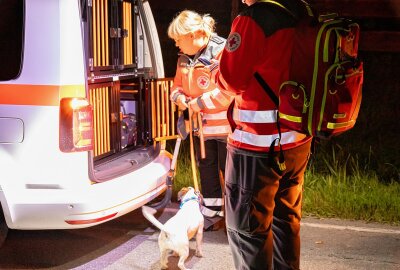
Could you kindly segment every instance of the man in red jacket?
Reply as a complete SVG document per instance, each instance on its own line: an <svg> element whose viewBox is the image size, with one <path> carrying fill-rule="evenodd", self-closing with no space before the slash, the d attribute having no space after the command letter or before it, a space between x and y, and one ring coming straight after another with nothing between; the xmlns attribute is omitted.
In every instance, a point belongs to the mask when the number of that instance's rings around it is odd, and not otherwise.
<svg viewBox="0 0 400 270"><path fill-rule="evenodd" d="M233 22L230 34L220 60L220 68L216 78L218 85L228 93L235 95L234 105L228 114L233 130L228 139L228 149L225 180L226 184L226 219L229 242L233 252L236 269L299 269L300 261L300 227L302 196L304 174L310 154L311 137L277 126L277 108L254 76L255 72L260 75L277 95L281 82L286 81L288 77L294 30L296 19L279 6L261 1L243 0L248 6ZM275 0L287 8L295 15L299 14L300 6L297 0ZM286 168L279 159L279 154L283 154Z"/></svg>

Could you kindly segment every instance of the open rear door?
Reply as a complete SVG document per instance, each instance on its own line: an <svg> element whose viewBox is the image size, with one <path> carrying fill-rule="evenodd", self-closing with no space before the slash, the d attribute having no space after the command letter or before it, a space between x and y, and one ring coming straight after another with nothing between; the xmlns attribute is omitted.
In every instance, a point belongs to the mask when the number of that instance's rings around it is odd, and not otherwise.
<svg viewBox="0 0 400 270"><path fill-rule="evenodd" d="M92 154L92 159L94 163L94 171L104 171L102 164L117 160L128 153L131 157L122 160L135 160L136 168L153 160L165 145L165 140L177 138L176 128L177 108L169 101L170 89L172 82L171 78L164 78L164 68L160 44L154 19L148 1L138 0L82 0L82 17L84 32L88 92L88 96L94 112L94 150ZM134 152L148 152L145 158L137 158ZM110 178L108 173L103 173L101 177L92 177L106 179ZM125 166L113 164L114 168L118 166L125 168ZM127 166L132 170L132 166Z"/></svg>

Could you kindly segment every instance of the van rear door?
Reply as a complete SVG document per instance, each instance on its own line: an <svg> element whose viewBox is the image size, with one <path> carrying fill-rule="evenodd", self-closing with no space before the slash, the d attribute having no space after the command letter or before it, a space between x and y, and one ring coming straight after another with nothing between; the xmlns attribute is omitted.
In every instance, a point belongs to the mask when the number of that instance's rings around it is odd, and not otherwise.
<svg viewBox="0 0 400 270"><path fill-rule="evenodd" d="M110 180L118 174L124 174L145 165L155 158L163 147L160 138L176 138L175 126L176 112L175 106L169 102L169 90L172 83L170 79L165 79L162 55L157 32L152 12L148 1L138 0L94 0L83 1L82 16L85 45L88 96L94 111L94 146L93 153L90 159L92 163L92 173L91 178L96 182L100 182Z"/></svg>

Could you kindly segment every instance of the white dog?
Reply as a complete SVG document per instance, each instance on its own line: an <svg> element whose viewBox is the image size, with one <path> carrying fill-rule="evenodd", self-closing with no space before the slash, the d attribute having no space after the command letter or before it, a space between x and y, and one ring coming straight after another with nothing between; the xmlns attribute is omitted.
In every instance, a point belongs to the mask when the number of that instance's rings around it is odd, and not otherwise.
<svg viewBox="0 0 400 270"><path fill-rule="evenodd" d="M200 198L192 187L187 188L182 188L178 194L178 198L181 202L179 211L164 224L158 221L154 216L156 210L152 208L145 206L142 207L142 213L151 223L161 230L158 241L161 256L160 260L162 269L166 269L167 267L169 252L174 251L179 257L178 267L182 270L187 269L184 264L189 254L189 240L195 236L196 236L196 251L195 255L198 257L202 257L202 243L204 223L204 218L200 210Z"/></svg>

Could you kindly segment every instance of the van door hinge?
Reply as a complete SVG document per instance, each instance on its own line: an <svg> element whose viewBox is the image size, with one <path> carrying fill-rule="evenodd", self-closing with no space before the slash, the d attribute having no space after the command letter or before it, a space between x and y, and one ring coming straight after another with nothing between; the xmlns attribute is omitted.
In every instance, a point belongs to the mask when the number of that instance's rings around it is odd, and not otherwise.
<svg viewBox="0 0 400 270"><path fill-rule="evenodd" d="M121 28L110 28L110 38L121 38L122 34Z"/></svg>
<svg viewBox="0 0 400 270"><path fill-rule="evenodd" d="M89 58L89 66L92 71L93 68L93 62L94 62L93 58Z"/></svg>
<svg viewBox="0 0 400 270"><path fill-rule="evenodd" d="M128 37L128 30L126 29L122 29L122 37L124 38Z"/></svg>

